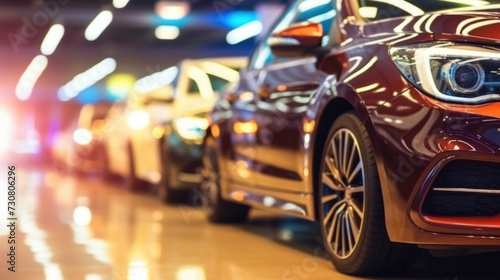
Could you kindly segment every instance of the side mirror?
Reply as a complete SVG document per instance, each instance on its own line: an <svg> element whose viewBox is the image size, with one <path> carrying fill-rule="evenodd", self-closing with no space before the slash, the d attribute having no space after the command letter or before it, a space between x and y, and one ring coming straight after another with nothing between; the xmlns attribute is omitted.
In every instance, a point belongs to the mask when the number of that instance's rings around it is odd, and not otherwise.
<svg viewBox="0 0 500 280"><path fill-rule="evenodd" d="M160 88L143 94L143 97L146 103L156 102L169 103L173 101L173 88L171 85L167 85Z"/></svg>
<svg viewBox="0 0 500 280"><path fill-rule="evenodd" d="M290 26L286 29L275 33L269 38L268 43L270 46L272 53L277 56L288 57L304 56L311 51L322 46L322 44L324 33L322 25L323 24L310 22L304 22L296 24Z"/></svg>

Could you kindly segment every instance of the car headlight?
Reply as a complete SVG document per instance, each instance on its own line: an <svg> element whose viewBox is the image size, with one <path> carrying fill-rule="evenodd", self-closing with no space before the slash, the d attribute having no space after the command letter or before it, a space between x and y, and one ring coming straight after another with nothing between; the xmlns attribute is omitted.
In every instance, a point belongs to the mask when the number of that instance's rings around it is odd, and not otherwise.
<svg viewBox="0 0 500 280"><path fill-rule="evenodd" d="M393 60L402 73L418 88L438 99L449 102L473 104L495 101L500 100L500 53L498 49L484 47L446 43L432 43L430 44L394 47L389 50Z"/></svg>
<svg viewBox="0 0 500 280"><path fill-rule="evenodd" d="M208 120L204 118L194 117L180 117L182 118L177 118L174 122L175 127L180 136L185 139L190 140L202 140L205 136L206 130L208 127Z"/></svg>

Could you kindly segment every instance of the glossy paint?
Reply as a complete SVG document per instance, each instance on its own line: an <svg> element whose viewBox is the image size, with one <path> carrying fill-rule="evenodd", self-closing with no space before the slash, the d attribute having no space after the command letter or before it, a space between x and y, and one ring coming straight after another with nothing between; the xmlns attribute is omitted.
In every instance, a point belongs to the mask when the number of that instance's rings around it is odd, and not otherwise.
<svg viewBox="0 0 500 280"><path fill-rule="evenodd" d="M500 163L500 102L477 105L459 105L438 101L414 87L401 73L392 61L389 52L389 47L439 41L448 41L495 46L500 43L498 32L500 6L495 6L449 12L438 12L416 17L402 17L365 23L357 13L356 1L337 1L336 21L339 31L333 40L336 44L318 49L315 55L275 62L261 67L251 67L242 72L240 82L225 97L220 99L211 113L212 127L216 127L217 135L213 135L219 148L219 160L222 167L222 194L224 198L254 206L282 212L312 220L318 219L316 195L319 183L319 163L326 134L337 117L346 111L354 111L364 123L374 147L385 207L386 227L391 241L426 245L500 245L500 225L498 216L474 219L455 217L433 217L422 214L422 203L441 168L452 160L467 159ZM235 122L256 123L257 130L247 133L235 133L234 126ZM293 3L287 13L294 10Z"/></svg>

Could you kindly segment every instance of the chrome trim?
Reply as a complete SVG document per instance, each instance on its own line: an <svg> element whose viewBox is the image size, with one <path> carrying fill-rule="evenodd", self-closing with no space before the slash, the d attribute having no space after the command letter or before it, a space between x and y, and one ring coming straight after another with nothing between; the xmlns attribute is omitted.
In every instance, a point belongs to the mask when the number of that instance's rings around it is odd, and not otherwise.
<svg viewBox="0 0 500 280"><path fill-rule="evenodd" d="M297 193L285 192L278 190L262 189L246 186L232 182L230 185L228 190L223 190L221 194L224 199L241 203L254 207L263 208L267 210L273 210L283 214L286 214L303 218L313 221L315 220L314 201L312 194L306 193ZM234 198L240 198L237 200Z"/></svg>
<svg viewBox="0 0 500 280"><path fill-rule="evenodd" d="M433 188L434 191L449 192L454 192L473 193L493 194L500 194L500 190L480 189L460 188Z"/></svg>
<svg viewBox="0 0 500 280"><path fill-rule="evenodd" d="M271 46L281 45L290 46L296 46L300 45L300 42L298 40L291 38L284 38L276 37L272 37L270 38L269 38L267 43Z"/></svg>

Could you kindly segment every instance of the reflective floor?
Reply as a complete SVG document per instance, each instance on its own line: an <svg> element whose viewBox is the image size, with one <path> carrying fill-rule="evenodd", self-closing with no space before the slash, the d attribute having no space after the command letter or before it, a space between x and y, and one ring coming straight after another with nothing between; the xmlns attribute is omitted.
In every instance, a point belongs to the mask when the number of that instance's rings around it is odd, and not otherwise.
<svg viewBox="0 0 500 280"><path fill-rule="evenodd" d="M192 203L167 206L159 202L150 194L132 194L121 188L122 183L104 183L97 178L85 178L33 168L18 166L19 172L17 178L18 188L16 213L18 217L16 232L16 273L8 271L7 243L8 231L6 226L0 226L0 280L16 279L79 280L129 279L134 280L150 279L195 280L254 280L275 279L294 280L317 279L361 279L338 274L326 258L318 238L320 234L316 224L296 219L254 210L248 223L241 225L212 225L206 222L200 207ZM496 253L456 258L435 259L424 253L407 273L384 279L500 279L500 255ZM0 196L0 213L1 225L7 222L7 205L6 190Z"/></svg>

